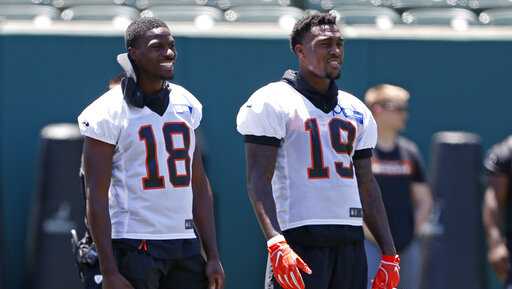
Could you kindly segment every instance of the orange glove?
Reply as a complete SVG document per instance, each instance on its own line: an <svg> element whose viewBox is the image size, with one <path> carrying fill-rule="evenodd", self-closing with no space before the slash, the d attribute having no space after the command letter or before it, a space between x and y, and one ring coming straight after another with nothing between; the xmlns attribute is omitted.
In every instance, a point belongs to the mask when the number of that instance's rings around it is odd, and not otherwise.
<svg viewBox="0 0 512 289"><path fill-rule="evenodd" d="M306 263L291 249L282 235L277 235L267 241L267 244L270 258L274 276L283 289L306 289L299 269L308 274L313 273Z"/></svg>
<svg viewBox="0 0 512 289"><path fill-rule="evenodd" d="M398 255L393 256L387 255L383 255L381 260L380 265L373 280L372 289L392 289L397 287L399 283L400 278L399 273L400 268L399 265L400 259Z"/></svg>

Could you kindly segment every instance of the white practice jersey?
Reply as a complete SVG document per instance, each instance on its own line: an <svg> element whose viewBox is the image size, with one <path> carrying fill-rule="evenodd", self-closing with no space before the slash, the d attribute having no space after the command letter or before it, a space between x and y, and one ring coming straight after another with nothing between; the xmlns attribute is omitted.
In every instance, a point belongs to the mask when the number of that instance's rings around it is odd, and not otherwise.
<svg viewBox="0 0 512 289"><path fill-rule="evenodd" d="M199 101L189 92L181 86L169 83L170 90L169 104L162 117L147 107L140 108L128 105L124 98L120 84L91 103L77 118L82 135L115 145L112 175L109 191L109 208L112 227L112 238L146 239L151 240L196 238L193 228L192 203L193 196L191 186L193 153L196 145L194 131L199 125L202 115L202 107Z"/></svg>
<svg viewBox="0 0 512 289"><path fill-rule="evenodd" d="M377 137L376 123L370 111L359 99L348 93L338 90L338 104L333 112L325 113L316 107L306 98L286 82L281 81L271 83L256 91L240 109L237 118L237 130L244 135L249 135L273 137L281 140L272 185L279 224L282 230L308 225L332 224L362 226L362 212L357 183L352 160L355 151L375 148Z"/></svg>

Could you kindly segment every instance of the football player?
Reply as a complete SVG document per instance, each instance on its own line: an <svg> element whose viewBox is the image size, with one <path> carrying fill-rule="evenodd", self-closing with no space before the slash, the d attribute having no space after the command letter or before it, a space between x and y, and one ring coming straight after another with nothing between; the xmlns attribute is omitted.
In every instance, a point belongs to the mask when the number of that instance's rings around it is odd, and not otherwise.
<svg viewBox="0 0 512 289"><path fill-rule="evenodd" d="M488 176L483 208L483 220L487 238L488 250L488 259L493 268L500 280L504 282L506 289L512 289L512 275L510 261L510 252L512 244L512 197L512 136L509 137L492 147L485 160L484 165Z"/></svg>
<svg viewBox="0 0 512 289"><path fill-rule="evenodd" d="M98 253L104 289L126 289L181 288L185 283L188 288L223 288L224 276L217 249L211 189L203 168L200 149L196 144L194 131L201 123L202 107L198 100L184 88L168 81L173 77L176 58L175 40L166 24L157 18L143 17L131 23L126 30L126 45L128 52L117 57L127 76L121 83L97 99L84 110L77 119L84 138L84 163L87 203L87 219ZM206 261L201 254L201 244L206 256Z"/></svg>
<svg viewBox="0 0 512 289"><path fill-rule="evenodd" d="M399 280L399 258L395 250L379 188L372 173L370 160L377 136L376 124L368 108L354 96L337 88L335 81L340 75L344 51L343 38L333 14L312 14L298 21L294 27L291 37L291 47L298 59L299 71L288 70L280 81L271 83L255 91L240 109L237 118L237 129L245 138L248 192L256 215L267 241L269 256L273 274L273 285L286 289L366 289L367 270L363 239L363 218L376 239L382 251L381 263L372 287L390 289L396 287Z"/></svg>

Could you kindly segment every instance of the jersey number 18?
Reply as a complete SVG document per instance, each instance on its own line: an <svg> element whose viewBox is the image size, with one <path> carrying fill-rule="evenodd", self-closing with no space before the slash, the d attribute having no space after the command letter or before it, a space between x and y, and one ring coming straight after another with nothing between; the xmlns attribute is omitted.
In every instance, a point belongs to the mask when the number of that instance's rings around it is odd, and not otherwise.
<svg viewBox="0 0 512 289"><path fill-rule="evenodd" d="M190 131L187 125L182 122L168 122L163 125L162 130L164 138L166 150L168 154L167 163L169 175L169 180L174 187L187 187L190 183L190 158L189 154L190 142ZM155 136L152 125L145 125L139 128L139 139L145 143L146 151L146 167L147 175L142 178L142 185L145 190L152 189L161 189L165 187L164 177L160 175L157 154L158 156ZM173 139L172 135L181 135L183 142L183 147L176 148ZM177 161L185 161L185 174L179 174L177 170Z"/></svg>

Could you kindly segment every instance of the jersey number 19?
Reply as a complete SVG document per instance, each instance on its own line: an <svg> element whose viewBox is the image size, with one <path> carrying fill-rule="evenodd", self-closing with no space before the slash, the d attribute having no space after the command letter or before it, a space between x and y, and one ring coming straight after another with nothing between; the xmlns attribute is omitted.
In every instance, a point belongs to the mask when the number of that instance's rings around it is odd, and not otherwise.
<svg viewBox="0 0 512 289"><path fill-rule="evenodd" d="M309 132L310 137L311 165L307 170L308 177L311 179L322 179L330 177L329 168L324 165L323 156L322 145L318 123L316 118L310 118L305 121L305 130ZM339 118L334 118L329 121L328 125L329 129L330 141L332 147L336 153L341 154L351 155L353 150L353 141L354 143L356 129L352 123ZM351 159L347 165L345 165L341 162L335 162L336 173L343 178L353 178L353 165ZM346 142L342 138L342 132L346 132Z"/></svg>

